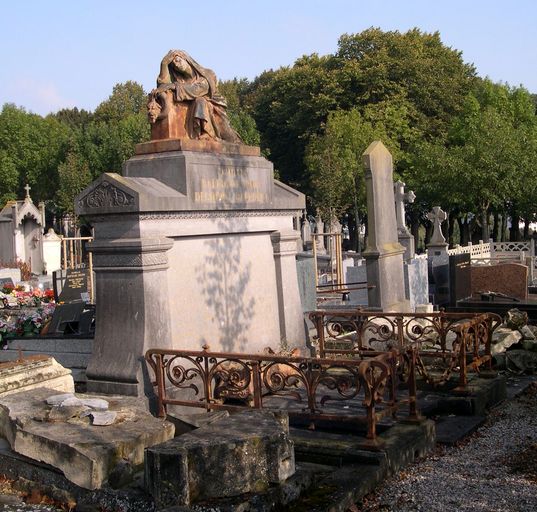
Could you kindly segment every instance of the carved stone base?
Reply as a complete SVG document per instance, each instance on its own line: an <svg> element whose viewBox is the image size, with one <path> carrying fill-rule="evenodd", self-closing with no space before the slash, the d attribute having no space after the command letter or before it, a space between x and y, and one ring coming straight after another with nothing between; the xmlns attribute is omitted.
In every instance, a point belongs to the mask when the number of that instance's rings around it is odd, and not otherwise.
<svg viewBox="0 0 537 512"><path fill-rule="evenodd" d="M256 146L249 146L245 145L213 140L197 140L187 139L170 138L161 140L154 140L135 145L135 155L142 155L175 151L183 151L210 152L218 154L224 154L250 156L260 156L260 148Z"/></svg>
<svg viewBox="0 0 537 512"><path fill-rule="evenodd" d="M243 352L261 352L268 346L277 352L283 340L291 347L304 346L305 336L295 260L297 234L293 229L293 219L306 205L302 194L273 179L272 164L262 157L183 150L136 156L125 163L123 175L104 174L77 197L77 214L85 216L95 229L95 239L91 246L94 256L97 298L96 333L92 357L87 372L89 390L102 393L118 393L141 396L152 391L151 378L143 359L146 349L153 347L199 350L206 343L213 351ZM197 141L169 141L186 149Z"/></svg>

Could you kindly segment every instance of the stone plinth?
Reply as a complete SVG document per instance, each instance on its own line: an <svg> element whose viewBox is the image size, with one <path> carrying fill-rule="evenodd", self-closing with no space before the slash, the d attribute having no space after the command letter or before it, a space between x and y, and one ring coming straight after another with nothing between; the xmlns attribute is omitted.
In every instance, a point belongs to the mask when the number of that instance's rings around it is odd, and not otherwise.
<svg viewBox="0 0 537 512"><path fill-rule="evenodd" d="M0 397L2 397L23 391L45 387L60 392L74 392L74 383L71 371L58 364L55 359L51 357L34 355L19 361L0 362Z"/></svg>
<svg viewBox="0 0 537 512"><path fill-rule="evenodd" d="M58 391L40 388L32 391L23 392L0 398L0 437L6 438L14 451L35 460L47 463L61 470L70 481L86 489L95 489L101 487L120 460L128 460L134 467L143 464L145 448L173 438L174 428L171 423L155 418L145 411L144 405L138 398L118 397L106 397L109 404L109 410L116 413L116 421L110 426L93 426L88 416L81 417L81 409L63 407L63 421L47 421L52 407L46 404L46 399L53 395L57 395ZM80 395L76 397L94 399L94 395Z"/></svg>
<svg viewBox="0 0 537 512"><path fill-rule="evenodd" d="M372 286L368 291L368 301L369 307L379 307L385 311L396 310L400 311L408 310L408 304L405 297L405 289L403 267L403 256L405 249L398 241L397 225L394 205L393 168L391 155L381 141L375 141L366 150L363 155L366 184L368 220L368 228L367 247L362 256L366 259L367 276L368 284Z"/></svg>
<svg viewBox="0 0 537 512"><path fill-rule="evenodd" d="M249 411L236 414L148 449L146 456L145 471L146 487L153 497L158 508L190 504L197 501L233 496L251 492L261 492L267 489L270 484L279 484L295 473L294 451L293 444L289 437L288 429L269 412Z"/></svg>
<svg viewBox="0 0 537 512"><path fill-rule="evenodd" d="M277 350L283 341L292 347L306 344L295 261L297 233L293 229L293 218L304 208L305 198L302 194L273 179L272 164L262 157L240 154L209 153L197 151L164 151L136 156L125 163L123 175L104 174L77 197L77 214L84 215L95 228L95 237L90 247L93 252L97 294L96 329L93 354L87 370L88 391L152 396L152 388L143 359L144 352L153 347L199 350L206 343L213 351L262 352L267 345ZM181 141L181 148L198 141Z"/></svg>

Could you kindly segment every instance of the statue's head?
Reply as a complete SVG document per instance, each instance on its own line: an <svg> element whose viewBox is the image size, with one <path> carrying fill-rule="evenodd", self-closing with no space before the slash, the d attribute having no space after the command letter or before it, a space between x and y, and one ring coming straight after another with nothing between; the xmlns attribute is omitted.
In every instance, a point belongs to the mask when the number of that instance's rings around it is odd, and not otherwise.
<svg viewBox="0 0 537 512"><path fill-rule="evenodd" d="M175 54L171 64L175 71L181 75L189 77L193 76L193 70L187 59L186 55L182 52L177 51Z"/></svg>
<svg viewBox="0 0 537 512"><path fill-rule="evenodd" d="M157 120L162 110L161 106L155 98L156 97L152 97L148 103L147 108L147 113L150 124L154 124Z"/></svg>

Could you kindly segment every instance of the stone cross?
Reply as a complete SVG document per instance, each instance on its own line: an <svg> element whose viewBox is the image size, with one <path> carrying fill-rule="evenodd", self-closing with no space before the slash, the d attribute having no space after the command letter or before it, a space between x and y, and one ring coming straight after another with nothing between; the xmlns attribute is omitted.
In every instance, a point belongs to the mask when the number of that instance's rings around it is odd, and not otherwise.
<svg viewBox="0 0 537 512"><path fill-rule="evenodd" d="M26 191L26 195L25 199L27 200L31 200L30 193L31 188L27 183L26 186L24 188Z"/></svg>
<svg viewBox="0 0 537 512"><path fill-rule="evenodd" d="M405 183L399 180L394 183L394 192L396 213L397 227L399 233L403 234L407 234L408 230L405 224L405 202L409 203L413 203L416 197L413 191L410 191L407 193L404 192Z"/></svg>
<svg viewBox="0 0 537 512"><path fill-rule="evenodd" d="M433 224L433 234L429 243L429 245L445 245L446 243L445 237L443 236L441 227L441 223L447 219L447 214L442 210L440 206L434 206L431 212L427 213L427 217Z"/></svg>

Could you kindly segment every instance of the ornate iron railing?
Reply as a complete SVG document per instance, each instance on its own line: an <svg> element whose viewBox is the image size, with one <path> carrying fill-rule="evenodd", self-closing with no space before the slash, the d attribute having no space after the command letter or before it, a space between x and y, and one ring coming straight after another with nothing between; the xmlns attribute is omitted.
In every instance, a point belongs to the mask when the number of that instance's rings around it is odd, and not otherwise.
<svg viewBox="0 0 537 512"><path fill-rule="evenodd" d="M491 353L492 332L502 323L501 316L491 313L480 314L472 313L452 313L440 312L417 314L371 312L360 310L326 311L313 311L310 316L317 330L318 352L321 358L329 356L362 354L368 350L384 351L395 348L401 351L413 346L417 353L417 369L422 377L431 385L437 386L446 383L454 372L459 372L459 387L465 387L468 381L467 371L470 369L478 372L483 364L490 371L492 362Z"/></svg>
<svg viewBox="0 0 537 512"><path fill-rule="evenodd" d="M152 349L146 353L145 358L155 377L154 383L158 398L158 415L165 418L169 405L204 408L208 411L221 409L236 410L247 406L257 408L284 409L292 416L300 416L312 421L322 419L366 424L366 438L374 443L377 433L377 422L386 417L395 418L398 410L404 405L409 419L418 419L415 374L416 356L414 350L410 347L405 351L368 352L351 359L333 359L251 354L239 354L202 351L187 351ZM400 383L405 383L405 397L401 398Z"/></svg>

